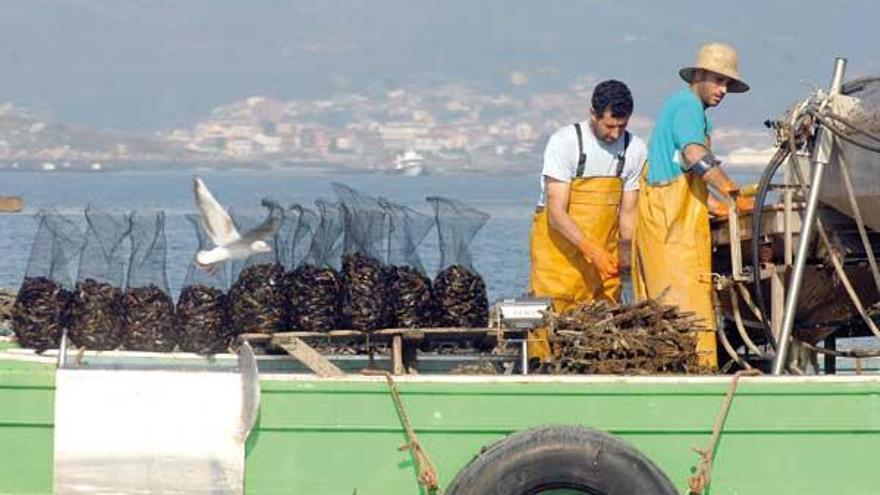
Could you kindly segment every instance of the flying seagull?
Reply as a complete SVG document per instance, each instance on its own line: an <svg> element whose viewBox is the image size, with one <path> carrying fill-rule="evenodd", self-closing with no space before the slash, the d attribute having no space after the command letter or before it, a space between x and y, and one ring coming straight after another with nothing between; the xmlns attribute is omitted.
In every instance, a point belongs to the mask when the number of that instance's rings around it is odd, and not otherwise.
<svg viewBox="0 0 880 495"><path fill-rule="evenodd" d="M196 263L203 266L210 266L228 260L246 258L254 254L271 252L271 248L266 240L275 234L281 225L280 209L274 203L264 200L262 204L270 209L269 215L261 224L246 232L244 236L240 235L227 211L222 207L209 190L202 179L196 176L194 180L194 189L195 201L199 214L200 223L215 247L208 250L200 250L196 256Z"/></svg>

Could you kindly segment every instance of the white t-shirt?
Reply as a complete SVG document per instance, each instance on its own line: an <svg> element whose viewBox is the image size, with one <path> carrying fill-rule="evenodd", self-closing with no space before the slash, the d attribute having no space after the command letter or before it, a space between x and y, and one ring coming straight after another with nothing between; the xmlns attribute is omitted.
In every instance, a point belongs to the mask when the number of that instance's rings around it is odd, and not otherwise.
<svg viewBox="0 0 880 495"><path fill-rule="evenodd" d="M579 155L577 136L573 125L568 125L556 131L550 138L545 149L543 167L541 177L541 195L538 205L543 206L546 201L546 194L544 190L544 176L565 182L570 182L576 177ZM623 134L616 142L609 144L596 138L588 120L580 123L583 141L583 151L586 156L584 171L581 177L616 177L618 162L618 156L625 146ZM647 158L647 149L643 140L632 133L620 179L622 179L624 192L638 190L638 182Z"/></svg>

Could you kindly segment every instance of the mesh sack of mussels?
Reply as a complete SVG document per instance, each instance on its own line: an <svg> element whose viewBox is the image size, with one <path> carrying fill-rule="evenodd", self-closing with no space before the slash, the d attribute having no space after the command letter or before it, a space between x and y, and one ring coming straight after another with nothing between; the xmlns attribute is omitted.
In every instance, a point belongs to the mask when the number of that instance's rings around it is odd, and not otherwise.
<svg viewBox="0 0 880 495"><path fill-rule="evenodd" d="M69 335L72 343L78 347L93 350L112 350L118 348L123 340L125 323L123 315L124 310L122 290L116 285L108 282L104 282L91 278L87 278L76 283L71 300L69 313L70 329Z"/></svg>
<svg viewBox="0 0 880 495"><path fill-rule="evenodd" d="M51 348L58 348L63 329L67 306L70 300L70 292L54 281L46 277L26 277L21 286L11 310L12 329L20 346L25 348L32 349L39 353Z"/></svg>
<svg viewBox="0 0 880 495"><path fill-rule="evenodd" d="M297 308L309 295L310 287L304 284L311 274L297 273L297 269L308 254L310 244L313 235L318 225L318 215L313 211L298 204L292 204L285 212L285 220L278 232L276 246L276 251L278 259L285 269L284 280L284 295L288 313L287 318L291 329L299 328L299 319Z"/></svg>
<svg viewBox="0 0 880 495"><path fill-rule="evenodd" d="M294 328L304 331L323 332L339 328L340 323L342 284L341 276L335 267L340 249L339 239L343 228L341 208L337 204L318 199L316 203L317 213L303 208L299 243L309 245L301 260L293 260L298 266L286 274L288 297Z"/></svg>
<svg viewBox="0 0 880 495"><path fill-rule="evenodd" d="M385 210L388 217L387 256L388 264L385 268L386 276L386 326L391 327L410 328L433 326L434 310L431 281L428 277L418 253L418 247L435 223L432 217L402 205L380 198L380 203Z"/></svg>
<svg viewBox="0 0 880 495"><path fill-rule="evenodd" d="M84 244L81 253L77 278L70 306L69 321L69 335L72 343L78 347L93 350L112 350L120 346L123 340L125 327L122 285L125 274L125 238L130 234L130 224L127 215L104 212L89 206L85 212L87 226Z"/></svg>
<svg viewBox="0 0 880 495"><path fill-rule="evenodd" d="M376 330L385 326L387 282L384 267L383 242L387 237L387 215L376 198L370 197L342 184L332 184L342 207L343 218L342 295L342 310L343 326L362 331Z"/></svg>
<svg viewBox="0 0 880 495"><path fill-rule="evenodd" d="M232 269L235 281L230 288L227 298L231 323L236 335L243 333L262 333L269 334L286 330L288 323L288 307L285 271L277 258L277 234L284 221L284 213L282 208L273 202L264 199L263 204L270 210L263 220L254 213L233 213L233 218L240 232L245 232L243 237L249 237L255 232L263 232L258 237L263 237L272 251L255 253L243 261L233 261Z"/></svg>
<svg viewBox="0 0 880 495"><path fill-rule="evenodd" d="M343 326L362 331L374 330L384 326L387 313L385 304L387 280L387 273L377 259L360 252L355 252L343 255L342 260L342 310Z"/></svg>
<svg viewBox="0 0 880 495"><path fill-rule="evenodd" d="M183 351L209 355L226 351L233 337L228 317L226 294L227 282L226 264L220 264L205 268L198 267L195 262L195 253L188 267L182 290L179 295L176 307L179 347ZM211 242L200 224L200 217L196 215L186 215L193 227L198 243L197 251L212 248Z"/></svg>
<svg viewBox="0 0 880 495"><path fill-rule="evenodd" d="M42 211L36 215L38 228L31 250L23 281L10 311L12 329L20 346L41 352L50 348L57 348L66 323L68 306L70 302L73 273L78 253L83 241L82 234L77 225L53 211Z"/></svg>
<svg viewBox="0 0 880 495"><path fill-rule="evenodd" d="M125 336L122 344L125 349L142 351L167 352L174 350L178 340L178 328L176 321L173 302L168 285L166 270L166 258L167 246L165 232L165 217L163 211L152 214L136 213L130 215L131 231L129 238L131 242L131 253L128 269L128 282L123 298L125 322Z"/></svg>
<svg viewBox="0 0 880 495"><path fill-rule="evenodd" d="M0 337L8 336L13 334L11 321L12 317L12 310L18 293L6 289L0 288Z"/></svg>
<svg viewBox="0 0 880 495"><path fill-rule="evenodd" d="M702 321L692 313L681 311L677 306L663 305L651 299L630 305L613 305L606 302L586 303L558 314L548 314L544 322L550 330L551 345L558 354L554 362L546 371L556 374L621 374L710 373L711 371L700 366L697 358L695 332Z"/></svg>
<svg viewBox="0 0 880 495"><path fill-rule="evenodd" d="M473 266L470 246L475 236L489 218L488 214L475 209L455 200L438 197L430 197L426 199L434 208L440 254L440 270L435 277L432 291L437 313L437 324L442 326L459 327L485 327L488 322L488 300L485 282Z"/></svg>

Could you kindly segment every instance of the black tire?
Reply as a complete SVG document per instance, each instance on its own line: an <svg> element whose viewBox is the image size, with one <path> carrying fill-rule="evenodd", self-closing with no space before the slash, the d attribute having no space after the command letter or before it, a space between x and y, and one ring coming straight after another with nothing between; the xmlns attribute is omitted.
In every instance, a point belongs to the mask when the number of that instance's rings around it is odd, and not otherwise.
<svg viewBox="0 0 880 495"><path fill-rule="evenodd" d="M459 473L445 492L446 495L532 495L555 489L594 495L680 495L668 478L655 464L633 447L619 438L597 430L578 426L546 426L516 433L496 443L479 454Z"/></svg>

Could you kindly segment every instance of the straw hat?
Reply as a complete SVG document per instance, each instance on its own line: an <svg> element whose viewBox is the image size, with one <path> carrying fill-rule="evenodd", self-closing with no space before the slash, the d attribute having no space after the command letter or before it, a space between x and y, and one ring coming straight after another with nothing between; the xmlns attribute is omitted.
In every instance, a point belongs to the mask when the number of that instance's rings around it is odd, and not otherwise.
<svg viewBox="0 0 880 495"><path fill-rule="evenodd" d="M749 86L741 80L738 71L738 55L736 50L732 46L722 43L715 42L703 45L699 51L694 66L682 68L678 73L686 82L691 83L696 70L701 69L710 71L721 75L730 78L731 82L728 86L728 92L735 93L741 93L749 90Z"/></svg>

